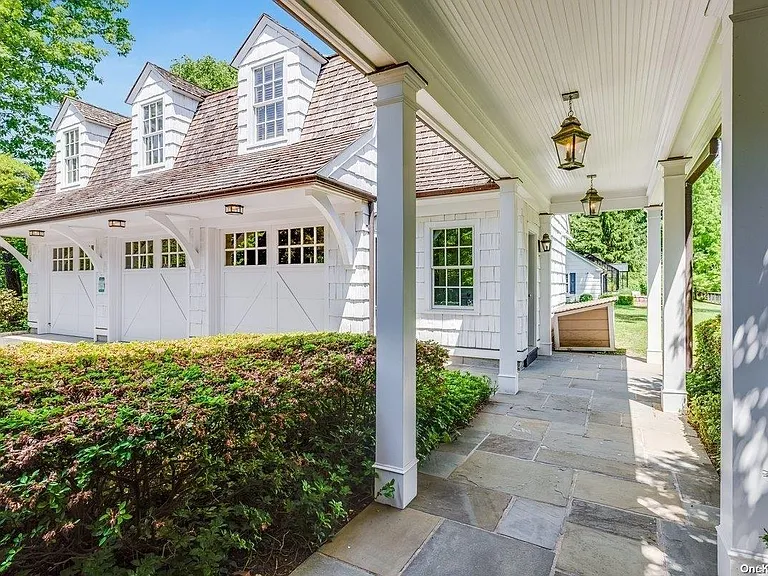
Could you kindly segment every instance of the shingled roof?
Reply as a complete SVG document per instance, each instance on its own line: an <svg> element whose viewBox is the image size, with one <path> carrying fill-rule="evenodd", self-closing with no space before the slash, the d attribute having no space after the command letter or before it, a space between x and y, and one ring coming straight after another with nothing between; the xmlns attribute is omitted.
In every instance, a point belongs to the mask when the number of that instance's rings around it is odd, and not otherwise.
<svg viewBox="0 0 768 576"><path fill-rule="evenodd" d="M125 116L105 109L73 98L68 98L85 119L104 126L112 128L130 119Z"/></svg>
<svg viewBox="0 0 768 576"><path fill-rule="evenodd" d="M56 164L52 159L33 198L0 213L0 227L71 217L101 211L126 209L199 200L229 194L258 192L320 179L318 172L373 125L376 89L365 77L342 58L335 56L322 67L299 141L289 145L238 155L237 128L237 88L206 95L200 103L172 169L145 175L131 176L131 121L126 119L116 125L86 186L55 194ZM422 122L417 121L417 195L447 194L498 188L491 178Z"/></svg>

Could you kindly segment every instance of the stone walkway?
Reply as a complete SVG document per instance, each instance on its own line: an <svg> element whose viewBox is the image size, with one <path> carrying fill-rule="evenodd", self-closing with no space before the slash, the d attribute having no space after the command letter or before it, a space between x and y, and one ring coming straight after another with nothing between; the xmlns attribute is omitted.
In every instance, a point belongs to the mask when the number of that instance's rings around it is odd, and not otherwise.
<svg viewBox="0 0 768 576"><path fill-rule="evenodd" d="M449 576L606 576L707 575L716 573L716 525L718 521L719 479L694 431L677 416L659 411L661 380L655 368L625 356L562 353L540 358L520 375L520 392L514 396L496 395L455 442L440 446L420 467L418 496L404 512L374 504L355 517L338 535L293 572L294 576L430 575Z"/></svg>

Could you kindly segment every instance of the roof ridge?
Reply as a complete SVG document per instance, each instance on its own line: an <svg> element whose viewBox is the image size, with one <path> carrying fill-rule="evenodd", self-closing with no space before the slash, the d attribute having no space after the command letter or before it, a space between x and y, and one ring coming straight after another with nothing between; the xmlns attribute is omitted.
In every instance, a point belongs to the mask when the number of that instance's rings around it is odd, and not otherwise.
<svg viewBox="0 0 768 576"><path fill-rule="evenodd" d="M169 80L176 80L183 84L187 84L192 87L196 89L206 93L206 96L212 93L211 91L174 73L167 69L151 61L147 61L147 64L151 65L161 73L170 76Z"/></svg>
<svg viewBox="0 0 768 576"><path fill-rule="evenodd" d="M130 116L127 116L118 112L111 110L102 106L96 105L81 99L69 96L64 99L68 98L77 103L83 104L114 115L119 116L127 120L130 120Z"/></svg>

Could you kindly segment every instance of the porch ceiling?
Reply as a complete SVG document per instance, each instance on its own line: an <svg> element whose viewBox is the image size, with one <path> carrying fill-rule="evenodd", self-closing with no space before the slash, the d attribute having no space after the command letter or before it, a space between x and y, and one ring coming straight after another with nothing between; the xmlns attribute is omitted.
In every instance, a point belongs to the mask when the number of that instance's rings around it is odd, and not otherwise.
<svg viewBox="0 0 768 576"><path fill-rule="evenodd" d="M496 176L520 176L528 193L544 209L550 202L566 207L582 196L587 184L586 173L597 173L596 187L617 207L644 206L657 183L656 161L676 153L686 154L705 126L716 102L719 83L701 83L702 72L716 42L725 0L634 0L630 2L611 0L389 0L275 0L313 28L364 71L408 60L428 81L427 94L419 98L423 116L460 149ZM575 89L582 95L573 108L590 133L586 169L569 172L558 170L551 138L567 110L560 94Z"/></svg>

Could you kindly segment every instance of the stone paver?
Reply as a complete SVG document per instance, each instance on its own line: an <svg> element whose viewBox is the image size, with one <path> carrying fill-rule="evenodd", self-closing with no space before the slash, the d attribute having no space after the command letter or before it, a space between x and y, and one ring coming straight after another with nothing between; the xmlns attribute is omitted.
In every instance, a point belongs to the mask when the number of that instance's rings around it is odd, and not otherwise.
<svg viewBox="0 0 768 576"><path fill-rule="evenodd" d="M516 498L512 503L504 516L501 520L496 531L499 533L549 549L554 549L562 530L566 515L566 508L523 498Z"/></svg>
<svg viewBox="0 0 768 576"><path fill-rule="evenodd" d="M720 489L718 479L705 476L680 473L675 473L677 483L684 501L719 507L720 499Z"/></svg>
<svg viewBox="0 0 768 576"><path fill-rule="evenodd" d="M292 576L369 576L370 573L361 569L320 553L316 553L311 556L295 570L292 572Z"/></svg>
<svg viewBox="0 0 768 576"><path fill-rule="evenodd" d="M549 576L554 558L553 552L526 542L502 536L446 520L437 530L403 573L403 576L467 576L471 575L494 576L509 576L518 574L528 576Z"/></svg>
<svg viewBox="0 0 768 576"><path fill-rule="evenodd" d="M661 530L662 544L667 555L667 565L669 572L669 576L697 576L711 573L712 567L716 566L717 560L717 538L715 532L681 525L669 522L662 521Z"/></svg>
<svg viewBox="0 0 768 576"><path fill-rule="evenodd" d="M587 456L570 452L563 452L546 448L541 448L537 454L535 461L570 468L595 472L628 480L636 480L637 474L637 465L603 458Z"/></svg>
<svg viewBox="0 0 768 576"><path fill-rule="evenodd" d="M413 555L422 545L439 523L441 518L412 509L399 510L379 504L372 504L358 515L338 533L336 537L321 548L321 553L383 576L398 574Z"/></svg>
<svg viewBox="0 0 768 576"><path fill-rule="evenodd" d="M461 453L456 453L436 450L430 454L428 458L421 462L419 462L418 469L420 473L427 474L443 478L447 478L465 459L467 456Z"/></svg>
<svg viewBox="0 0 768 576"><path fill-rule="evenodd" d="M587 456L601 458L634 464L639 460L642 461L642 452L639 456L633 444L598 438L589 438L552 430L547 434L542 443L543 447L555 450L575 453Z"/></svg>
<svg viewBox="0 0 768 576"><path fill-rule="evenodd" d="M478 450L530 460L532 460L540 446L539 442L491 434L478 446Z"/></svg>
<svg viewBox="0 0 768 576"><path fill-rule="evenodd" d="M423 475L419 475L419 492L409 507L428 513L485 529L491 531L495 528L510 501L511 496L501 492L480 488L470 485Z"/></svg>
<svg viewBox="0 0 768 576"><path fill-rule="evenodd" d="M522 460L485 452L477 451L470 456L449 478L485 488L563 506L567 501L573 474L572 470L535 462Z"/></svg>
<svg viewBox="0 0 768 576"><path fill-rule="evenodd" d="M639 514L585 501L574 499L569 516L569 522L627 538L643 541L655 545L657 541L657 518Z"/></svg>

